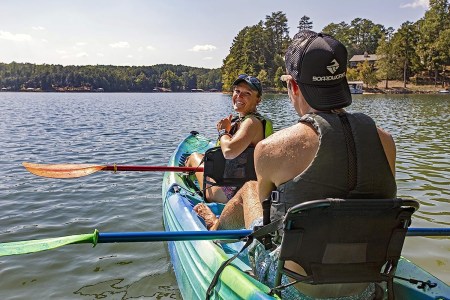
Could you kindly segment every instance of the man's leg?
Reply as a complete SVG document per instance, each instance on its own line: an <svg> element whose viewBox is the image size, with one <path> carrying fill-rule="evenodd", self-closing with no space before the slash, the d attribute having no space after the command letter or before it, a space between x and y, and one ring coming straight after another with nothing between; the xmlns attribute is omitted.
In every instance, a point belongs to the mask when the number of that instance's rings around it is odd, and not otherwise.
<svg viewBox="0 0 450 300"><path fill-rule="evenodd" d="M209 230L224 230L239 229L250 226L256 218L262 217L262 208L258 198L257 187L257 181L251 181L246 183L226 205L218 220L214 214L205 204L201 203L195 206L194 209L205 221Z"/></svg>

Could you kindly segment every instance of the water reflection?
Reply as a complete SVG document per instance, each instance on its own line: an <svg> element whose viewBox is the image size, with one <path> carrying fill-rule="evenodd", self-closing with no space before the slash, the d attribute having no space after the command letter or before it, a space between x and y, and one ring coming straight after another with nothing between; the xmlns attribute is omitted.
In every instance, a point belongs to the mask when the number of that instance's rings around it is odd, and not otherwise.
<svg viewBox="0 0 450 300"><path fill-rule="evenodd" d="M74 294L82 296L91 296L95 299L103 299L107 298L114 299L156 299L160 300L171 299L181 299L178 288L174 287L175 283L168 284L166 280L165 276L159 276L162 274L156 274L154 275L149 275L144 277L140 280L129 284L123 284L124 279L114 279L101 282L91 285L85 286L74 292Z"/></svg>

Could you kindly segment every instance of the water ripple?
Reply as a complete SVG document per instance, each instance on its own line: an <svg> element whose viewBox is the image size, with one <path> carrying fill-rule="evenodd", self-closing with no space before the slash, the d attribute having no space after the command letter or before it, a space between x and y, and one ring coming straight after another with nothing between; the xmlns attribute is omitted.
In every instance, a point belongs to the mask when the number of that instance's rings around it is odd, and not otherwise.
<svg viewBox="0 0 450 300"><path fill-rule="evenodd" d="M22 240L90 233L96 228L102 232L121 231L163 231L161 215L161 173L151 172L99 172L86 177L68 180L40 178L29 173L20 165L24 161L43 163L76 163L150 165L165 165L173 149L192 129L214 138L217 134L214 124L218 119L231 113L230 96L210 93L178 94L126 94L0 93L0 198L2 209L0 216L0 233L2 241ZM118 298L166 299L180 297L165 243L131 243L127 244L103 244L93 248L89 245L75 245L30 255L0 258L0 295L2 299L59 298L69 299ZM393 134L398 149L397 170L398 196L416 199L422 204L412 223L416 227L435 227L450 226L450 209L449 131L450 97L422 96L363 96L356 96L350 111L363 111L373 116L379 125ZM450 277L448 273L450 240L446 238L413 238L408 239L403 253L449 283ZM273 119L276 131L298 120L286 95L266 95L259 111Z"/></svg>

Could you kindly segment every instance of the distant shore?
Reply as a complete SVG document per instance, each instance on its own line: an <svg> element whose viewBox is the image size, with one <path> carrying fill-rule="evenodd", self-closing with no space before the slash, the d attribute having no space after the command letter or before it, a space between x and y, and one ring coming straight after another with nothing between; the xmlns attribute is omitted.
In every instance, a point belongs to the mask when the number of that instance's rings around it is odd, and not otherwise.
<svg viewBox="0 0 450 300"><path fill-rule="evenodd" d="M381 81L383 82L378 83L377 87L373 88L367 88L364 86L363 90L365 94L434 94L438 93L442 90L449 90L450 88L448 84L444 88L440 85L436 86L432 85L416 85L409 83L404 87L403 81L389 81L387 90L385 86L385 81Z"/></svg>
<svg viewBox="0 0 450 300"><path fill-rule="evenodd" d="M373 88L367 88L364 84L363 90L363 94L439 94L440 91L445 90L450 91L450 86L447 84L444 89L441 85L436 86L432 85L416 85L408 83L405 89L403 82L399 81L388 81L388 88L385 87L385 82L383 81ZM127 93L127 91L121 92L109 92L101 90L96 90L88 89L84 86L79 88L70 88L51 91L44 91L40 89L25 89L27 90L14 91L3 88L0 91L1 92L38 92L61 93ZM210 91L206 90L199 90L197 89L192 91L187 91L173 92L169 90L161 91L144 91L140 93L213 93L221 93L228 94L232 92L214 90ZM269 94L282 94L287 92L274 89L264 89L264 93Z"/></svg>

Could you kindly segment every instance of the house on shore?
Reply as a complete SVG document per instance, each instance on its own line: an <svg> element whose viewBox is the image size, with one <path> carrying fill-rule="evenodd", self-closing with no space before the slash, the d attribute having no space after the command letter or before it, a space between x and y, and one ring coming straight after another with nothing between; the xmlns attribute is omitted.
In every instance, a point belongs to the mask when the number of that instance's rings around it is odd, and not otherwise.
<svg viewBox="0 0 450 300"><path fill-rule="evenodd" d="M352 68L356 68L359 63L363 63L364 61L368 61L371 66L373 67L375 63L378 59L378 56L375 54L369 54L366 52L362 55L354 55L349 61L349 67Z"/></svg>

